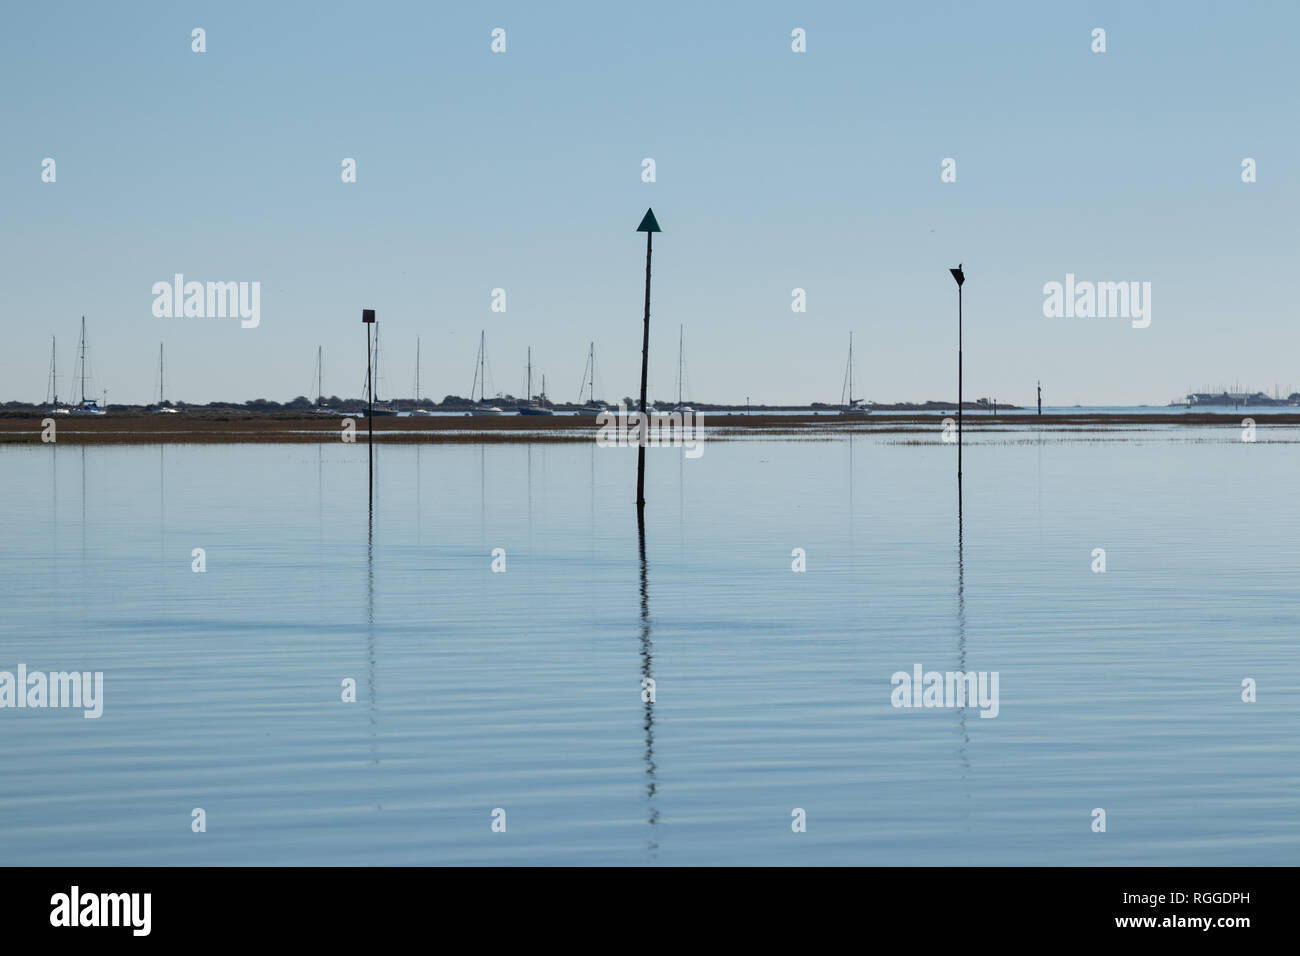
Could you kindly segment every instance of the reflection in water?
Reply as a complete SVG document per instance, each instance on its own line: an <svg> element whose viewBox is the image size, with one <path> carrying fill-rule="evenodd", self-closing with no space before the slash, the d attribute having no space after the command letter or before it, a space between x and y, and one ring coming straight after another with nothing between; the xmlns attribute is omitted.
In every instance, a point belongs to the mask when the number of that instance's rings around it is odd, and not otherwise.
<svg viewBox="0 0 1300 956"><path fill-rule="evenodd" d="M960 475L958 479L957 540L957 671L963 674L967 671L966 624L964 593L964 553L962 488ZM958 753L962 769L962 781L966 780L966 773L970 768L967 747L969 740L967 724L967 707L957 707L960 738Z"/></svg>
<svg viewBox="0 0 1300 956"><path fill-rule="evenodd" d="M849 517L848 528L849 545L852 549L853 539L854 495L854 470L853 466L854 452L854 432L850 429L848 433L848 513Z"/></svg>
<svg viewBox="0 0 1300 956"><path fill-rule="evenodd" d="M1037 472L1036 477L1036 512L1038 535L1038 550L1041 557L1043 550L1042 494L1042 462L1043 432L1041 427L1037 430L1036 453ZM1046 567L1046 563L1040 558L1038 565L1040 570Z"/></svg>
<svg viewBox="0 0 1300 956"><path fill-rule="evenodd" d="M656 793L656 766L654 760L654 699L648 688L653 687L652 680L653 650L649 609L644 510L637 508L638 524L640 573L640 602L641 624L640 634L642 666L642 697L644 705L644 718L645 746L644 761L646 766L647 784L646 798L649 810L648 822L653 829L659 818L659 813L653 804ZM657 851L658 845L652 828L648 849Z"/></svg>
<svg viewBox="0 0 1300 956"><path fill-rule="evenodd" d="M526 445L527 463L527 512L528 534L528 552L531 557L533 553L533 485L532 462L532 446L531 442Z"/></svg>
<svg viewBox="0 0 1300 956"><path fill-rule="evenodd" d="M372 728L370 749L373 756L371 763L376 765L380 762L377 751L377 692L375 684L376 656L375 624L374 607L375 609L374 533L373 484L372 486L368 512L367 557L367 664L369 720Z"/></svg>
<svg viewBox="0 0 1300 956"><path fill-rule="evenodd" d="M160 545L160 566L165 566L166 560L165 521L165 480L164 457L165 445L160 443L159 448L159 523ZM164 574L163 580L167 580Z"/></svg>
<svg viewBox="0 0 1300 956"><path fill-rule="evenodd" d="M685 527L684 523L685 507L684 468L685 454L677 455L679 466L679 540L683 559L685 556Z"/></svg>
<svg viewBox="0 0 1300 956"><path fill-rule="evenodd" d="M81 569L82 580L80 590L82 600L83 610L88 607L88 593L86 519L87 508L86 495L86 446L83 442L80 449L81 453Z"/></svg>
<svg viewBox="0 0 1300 956"><path fill-rule="evenodd" d="M58 504L57 481L57 442L51 442L50 446L51 452L51 473L50 478L51 500L51 545L50 550L52 570L57 570L58 564ZM56 575L49 580L58 580Z"/></svg>

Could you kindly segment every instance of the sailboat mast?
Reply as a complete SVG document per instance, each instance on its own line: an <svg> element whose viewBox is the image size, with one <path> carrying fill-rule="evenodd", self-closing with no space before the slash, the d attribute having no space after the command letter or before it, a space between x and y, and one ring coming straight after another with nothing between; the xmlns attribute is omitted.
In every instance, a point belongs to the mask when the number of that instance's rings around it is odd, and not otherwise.
<svg viewBox="0 0 1300 956"><path fill-rule="evenodd" d="M848 395L850 407L854 404L853 391L853 334L851 330L850 334L849 357L849 393Z"/></svg>
<svg viewBox="0 0 1300 956"><path fill-rule="evenodd" d="M480 348L480 363L479 372L480 402L485 401L485 331L481 329Z"/></svg>
<svg viewBox="0 0 1300 956"><path fill-rule="evenodd" d="M322 406L322 346L318 344L317 380L317 407Z"/></svg>
<svg viewBox="0 0 1300 956"><path fill-rule="evenodd" d="M531 360L531 347L528 347L527 354L527 370L526 401L531 402L532 398L531 389L531 373L532 369Z"/></svg>
<svg viewBox="0 0 1300 956"><path fill-rule="evenodd" d="M83 314L81 325L80 355L81 369L81 400L84 407L86 400L85 393L85 318Z"/></svg>
<svg viewBox="0 0 1300 956"><path fill-rule="evenodd" d="M594 340L589 345L589 362L590 366L589 379L589 401L594 404Z"/></svg>
<svg viewBox="0 0 1300 956"><path fill-rule="evenodd" d="M420 340L417 336L417 359L416 370L415 393L415 400L418 406L420 399Z"/></svg>
<svg viewBox="0 0 1300 956"><path fill-rule="evenodd" d="M57 406L58 402L57 393L56 360L56 340L52 334L52 342L50 372L50 386L49 390L51 394L53 405Z"/></svg>
<svg viewBox="0 0 1300 956"><path fill-rule="evenodd" d="M682 406L682 388L684 353L684 326L679 325L679 357L678 380L678 407Z"/></svg>
<svg viewBox="0 0 1300 956"><path fill-rule="evenodd" d="M160 340L159 367L159 384L160 388L159 395L159 406L163 405L165 398L164 373L164 343Z"/></svg>

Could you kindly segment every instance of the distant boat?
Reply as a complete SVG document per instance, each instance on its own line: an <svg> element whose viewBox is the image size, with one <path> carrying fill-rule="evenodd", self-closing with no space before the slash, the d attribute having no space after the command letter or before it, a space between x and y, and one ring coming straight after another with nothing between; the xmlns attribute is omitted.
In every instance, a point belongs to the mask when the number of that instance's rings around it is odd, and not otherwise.
<svg viewBox="0 0 1300 956"><path fill-rule="evenodd" d="M107 411L92 399L87 399L85 394L86 370L86 355L87 351L85 318L83 315L81 326L81 335L79 347L79 357L81 392L81 401L78 407L70 409L70 414L79 415L105 415Z"/></svg>
<svg viewBox="0 0 1300 956"><path fill-rule="evenodd" d="M683 386L685 365L684 360L684 326L679 326L679 363L677 377L677 403L670 411L685 413L694 413L694 409L683 402Z"/></svg>
<svg viewBox="0 0 1300 956"><path fill-rule="evenodd" d="M419 417L432 416L438 413L432 410L420 407L421 400L420 387L421 365L420 340L417 336L416 374L415 372L415 399L416 407L411 410L409 414L413 417Z"/></svg>
<svg viewBox="0 0 1300 956"><path fill-rule="evenodd" d="M545 405L545 389L544 385L540 396L534 398L531 393L531 375L532 371L531 358L531 347L528 351L527 380L526 392L529 399L518 407L518 415L537 416L554 416L554 411Z"/></svg>
<svg viewBox="0 0 1300 956"><path fill-rule="evenodd" d="M578 397L578 404L580 408L580 414L598 414L608 410L608 406L594 398L594 341L589 344L589 353L584 371L583 384ZM589 396L585 405L582 397L584 392Z"/></svg>
<svg viewBox="0 0 1300 956"><path fill-rule="evenodd" d="M475 375L470 392L470 399L472 406L467 413L471 416L499 416L505 414L501 408L488 402L485 397L485 381L486 363L485 332L481 330L479 351L476 357ZM479 389L479 400L475 401L474 396L475 388Z"/></svg>
<svg viewBox="0 0 1300 956"><path fill-rule="evenodd" d="M318 354L316 366L316 387L317 397L312 412L320 414L341 415L345 413L326 406L323 394L322 382L323 372L322 347L318 345Z"/></svg>
<svg viewBox="0 0 1300 956"><path fill-rule="evenodd" d="M378 386L380 379L380 348L379 329L376 325L372 365L374 370L368 374L373 375L373 382L367 383L371 401L368 405L366 411L367 415L371 417L398 416L398 410L392 405L390 401L377 398Z"/></svg>
<svg viewBox="0 0 1300 956"><path fill-rule="evenodd" d="M846 371L846 385L841 396L842 402L847 396L847 404L841 408L841 414L850 415L870 415L870 410L864 403L862 399L856 399L852 398L853 386L853 355L852 332L850 332L849 349Z"/></svg>
<svg viewBox="0 0 1300 956"><path fill-rule="evenodd" d="M70 410L60 404L57 393L56 354L56 339L52 335L52 346L49 379L49 386L47 392L48 413L62 415L70 414Z"/></svg>
<svg viewBox="0 0 1300 956"><path fill-rule="evenodd" d="M151 410L153 414L178 414L178 409L165 404L164 352L162 342L160 342L159 359L159 400L158 405Z"/></svg>

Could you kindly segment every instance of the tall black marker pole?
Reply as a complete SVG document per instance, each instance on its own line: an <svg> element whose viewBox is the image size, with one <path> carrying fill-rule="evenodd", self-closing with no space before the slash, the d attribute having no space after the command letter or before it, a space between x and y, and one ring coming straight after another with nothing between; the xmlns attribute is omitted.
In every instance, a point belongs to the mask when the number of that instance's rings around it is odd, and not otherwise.
<svg viewBox="0 0 1300 956"><path fill-rule="evenodd" d="M961 263L956 269L949 270L958 285L959 293L959 340L958 363L958 407L957 411L958 437L958 480L962 478L962 288L964 281L964 274Z"/></svg>
<svg viewBox="0 0 1300 956"><path fill-rule="evenodd" d="M649 422L646 411L647 405L648 355L650 308L652 237L653 233L661 231L652 209L648 209L637 231L646 233L647 240L646 253L646 275L644 308L643 353L640 388L640 411L638 452L637 508L640 512L644 507L645 447L644 436L648 435Z"/></svg>
<svg viewBox="0 0 1300 956"><path fill-rule="evenodd" d="M367 384L368 406L368 445L369 467L369 492L371 500L373 499L373 384L371 364L371 327L376 321L376 314L374 309L363 309L363 322L366 326L367 332Z"/></svg>

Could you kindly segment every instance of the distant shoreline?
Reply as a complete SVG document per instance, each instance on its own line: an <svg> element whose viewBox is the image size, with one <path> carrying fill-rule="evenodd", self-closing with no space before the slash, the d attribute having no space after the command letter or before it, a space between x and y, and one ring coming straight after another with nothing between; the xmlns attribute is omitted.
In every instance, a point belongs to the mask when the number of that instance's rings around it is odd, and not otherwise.
<svg viewBox="0 0 1300 956"><path fill-rule="evenodd" d="M57 444L152 444L339 443L344 415L187 412L176 415L113 413L102 416L59 416L55 419ZM376 417L373 422L377 443L503 443L592 442L598 427L595 415L469 417L451 414L414 417ZM704 411L704 426L710 438L722 439L751 435L816 438L852 434L926 434L935 432L941 421L931 414L902 413L855 416L832 414L729 414ZM1241 428L1241 413L1055 413L1041 416L1019 411L1014 414L964 414L964 428L972 435L1002 430L1030 433L1140 426ZM40 444L46 413L24 414L4 413L0 418L0 445ZM1250 412L1258 426L1300 426L1300 412ZM366 443L368 423L364 416L353 416L356 444Z"/></svg>

